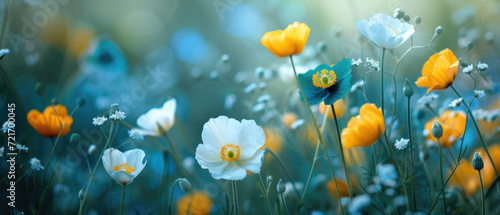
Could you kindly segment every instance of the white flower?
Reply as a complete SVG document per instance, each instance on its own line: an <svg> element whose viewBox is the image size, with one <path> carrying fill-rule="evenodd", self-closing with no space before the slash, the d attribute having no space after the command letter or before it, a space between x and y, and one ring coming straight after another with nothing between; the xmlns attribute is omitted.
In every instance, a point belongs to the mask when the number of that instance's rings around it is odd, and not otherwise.
<svg viewBox="0 0 500 215"><path fill-rule="evenodd" d="M3 133L8 133L9 129L12 129L10 130L14 129L15 125L14 123L10 123L10 126L13 126L11 127L9 127L9 121L5 121L3 124L1 129Z"/></svg>
<svg viewBox="0 0 500 215"><path fill-rule="evenodd" d="M378 47L384 49L390 50L398 47L411 37L414 32L414 26L407 23L404 23L399 20L385 14L377 13L368 20L361 20L356 23L359 31Z"/></svg>
<svg viewBox="0 0 500 215"><path fill-rule="evenodd" d="M355 66L355 67L359 66L362 62L362 61L359 57L356 61L353 57L351 60L351 66Z"/></svg>
<svg viewBox="0 0 500 215"><path fill-rule="evenodd" d="M348 210L349 214L353 214L357 215L358 214L362 214L361 210L370 205L371 200L369 195L365 194L361 194L363 195L358 195L353 198L348 208Z"/></svg>
<svg viewBox="0 0 500 215"><path fill-rule="evenodd" d="M407 146L409 142L409 139L400 138L402 139L398 140L397 140L394 146L396 147L396 149L400 150L404 150Z"/></svg>
<svg viewBox="0 0 500 215"><path fill-rule="evenodd" d="M0 49L0 59L2 59L5 55L10 53L10 50L8 49Z"/></svg>
<svg viewBox="0 0 500 215"><path fill-rule="evenodd" d="M99 117L93 118L93 124L96 126L102 126L107 120L107 118L103 116L101 117Z"/></svg>
<svg viewBox="0 0 500 215"><path fill-rule="evenodd" d="M351 93L357 90L362 88L363 86L364 88L365 82L362 80L358 80L360 81L355 82L351 88L350 91Z"/></svg>
<svg viewBox="0 0 500 215"><path fill-rule="evenodd" d="M488 69L488 64L484 63L478 62L477 67L480 71L484 71Z"/></svg>
<svg viewBox="0 0 500 215"><path fill-rule="evenodd" d="M423 106L429 106L431 102L440 97L438 96L440 95L438 95L434 93L430 93L430 94L422 96L418 101L418 103L422 105Z"/></svg>
<svg viewBox="0 0 500 215"><path fill-rule="evenodd" d="M5 149L3 146L1 147L0 148L0 157L4 157L3 156Z"/></svg>
<svg viewBox="0 0 500 215"><path fill-rule="evenodd" d="M122 120L126 118L125 113L121 111L115 111L115 113L110 116L110 119L115 120Z"/></svg>
<svg viewBox="0 0 500 215"><path fill-rule="evenodd" d="M467 66L468 67L463 68L463 73L468 74L470 74L471 73L473 69L473 65L471 64Z"/></svg>
<svg viewBox="0 0 500 215"><path fill-rule="evenodd" d="M35 170L40 171L38 170L43 170L44 168L41 163L39 159L35 158L31 158L30 162L31 166L32 169Z"/></svg>
<svg viewBox="0 0 500 215"><path fill-rule="evenodd" d="M448 105L451 107L456 107L460 106L461 102L462 102L463 98L459 98L454 100Z"/></svg>
<svg viewBox="0 0 500 215"><path fill-rule="evenodd" d="M392 164L378 164L377 167L377 173L380 183L386 186L393 187L398 183L396 181L398 177L395 166Z"/></svg>
<svg viewBox="0 0 500 215"><path fill-rule="evenodd" d="M16 147L18 150L22 150L26 152L28 152L28 147L22 145L18 143L16 143Z"/></svg>
<svg viewBox="0 0 500 215"><path fill-rule="evenodd" d="M377 61L371 58L366 58L365 62L364 67L369 70L378 71L380 70L379 63L379 61Z"/></svg>
<svg viewBox="0 0 500 215"><path fill-rule="evenodd" d="M144 138L140 130L134 129L128 131L129 137L133 140L137 140L141 141L145 139Z"/></svg>
<svg viewBox="0 0 500 215"><path fill-rule="evenodd" d="M222 115L217 118L212 118L203 126L202 137L203 144L199 144L196 150L196 154L195 158L203 169L208 169L214 179L241 180L245 178L247 170L259 174L264 150L257 150L265 144L265 135L262 128L256 124L254 120L246 120L244 119L240 122L234 119Z"/></svg>
<svg viewBox="0 0 500 215"><path fill-rule="evenodd" d="M485 96L485 92L482 90L474 90L474 96L478 98L481 98Z"/></svg>
<svg viewBox="0 0 500 215"><path fill-rule="evenodd" d="M137 124L140 128L139 129L143 135L158 136L162 135L166 132L171 129L174 124L175 120L175 113L177 104L175 99L173 98L166 101L161 108L153 108L146 113L140 116L137 120Z"/></svg>
<svg viewBox="0 0 500 215"><path fill-rule="evenodd" d="M117 149L110 148L106 149L102 157L103 166L108 174L119 184L123 185L127 185L131 183L138 175L142 171L145 166L147 162L142 162L145 156L144 150L136 149L130 150L123 153Z"/></svg>

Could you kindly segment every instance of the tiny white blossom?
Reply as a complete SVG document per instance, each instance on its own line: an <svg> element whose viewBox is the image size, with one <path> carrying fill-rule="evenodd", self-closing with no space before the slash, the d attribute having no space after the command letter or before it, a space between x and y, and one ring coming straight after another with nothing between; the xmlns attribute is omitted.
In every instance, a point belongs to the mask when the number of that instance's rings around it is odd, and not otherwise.
<svg viewBox="0 0 500 215"><path fill-rule="evenodd" d="M495 110L490 110L485 112L486 115L485 118L487 122L493 123L497 122L500 118L500 109L493 109Z"/></svg>
<svg viewBox="0 0 500 215"><path fill-rule="evenodd" d="M471 64L467 66L468 67L463 68L463 73L468 74L470 74L471 73L473 69L473 65Z"/></svg>
<svg viewBox="0 0 500 215"><path fill-rule="evenodd" d="M366 58L365 65L364 63L365 68L367 68L375 71L379 71L380 69L379 65L379 61L377 61L371 58Z"/></svg>
<svg viewBox="0 0 500 215"><path fill-rule="evenodd" d="M485 92L482 90L474 90L474 96L478 98L481 98L485 96Z"/></svg>
<svg viewBox="0 0 500 215"><path fill-rule="evenodd" d="M126 118L125 113L121 111L117 111L109 117L111 118L109 119L118 120L122 120Z"/></svg>
<svg viewBox="0 0 500 215"><path fill-rule="evenodd" d="M353 92L364 87L365 83L363 80L360 80L355 83L353 85L350 90L350 92Z"/></svg>
<svg viewBox="0 0 500 215"><path fill-rule="evenodd" d="M97 147L93 144L89 146L88 151L89 154L93 154L97 151Z"/></svg>
<svg viewBox="0 0 500 215"><path fill-rule="evenodd" d="M5 121L3 124L1 129L3 133L7 133L9 129L10 128L11 130L14 129L15 124L13 123L10 124L12 127L9 127L9 123L8 121Z"/></svg>
<svg viewBox="0 0 500 215"><path fill-rule="evenodd" d="M356 61L353 57L351 60L351 65L356 67L360 65L362 62L362 61L359 57Z"/></svg>
<svg viewBox="0 0 500 215"><path fill-rule="evenodd" d="M451 107L456 107L460 106L461 102L462 102L463 98L459 98L454 100L448 105Z"/></svg>
<svg viewBox="0 0 500 215"><path fill-rule="evenodd" d="M39 159L35 158L31 158L30 162L31 166L32 169L35 170L40 171L38 170L43 170L44 168L41 163Z"/></svg>
<svg viewBox="0 0 500 215"><path fill-rule="evenodd" d="M128 131L129 137L133 140L137 140L141 141L144 140L144 136L143 135L140 131L136 129L133 129Z"/></svg>
<svg viewBox="0 0 500 215"><path fill-rule="evenodd" d="M3 156L5 149L4 147L0 147L0 157L4 157Z"/></svg>
<svg viewBox="0 0 500 215"><path fill-rule="evenodd" d="M0 49L0 59L4 57L5 55L10 53L10 50L8 49Z"/></svg>
<svg viewBox="0 0 500 215"><path fill-rule="evenodd" d="M102 126L107 120L107 118L103 116L101 117L99 117L93 118L93 124L96 126Z"/></svg>
<svg viewBox="0 0 500 215"><path fill-rule="evenodd" d="M409 141L409 139L407 139L401 138L399 141L398 139L394 145L396 148L396 149L400 150L404 150L407 146Z"/></svg>
<svg viewBox="0 0 500 215"><path fill-rule="evenodd" d="M440 95L438 95L434 93L430 93L430 94L422 96L418 101L418 103L422 105L423 106L429 106L431 102L440 97L438 96Z"/></svg>
<svg viewBox="0 0 500 215"><path fill-rule="evenodd" d="M28 147L22 145L18 143L16 143L16 147L18 150L22 150L26 152L28 152Z"/></svg>
<svg viewBox="0 0 500 215"><path fill-rule="evenodd" d="M484 71L488 69L488 64L484 63L478 62L477 67L480 71Z"/></svg>

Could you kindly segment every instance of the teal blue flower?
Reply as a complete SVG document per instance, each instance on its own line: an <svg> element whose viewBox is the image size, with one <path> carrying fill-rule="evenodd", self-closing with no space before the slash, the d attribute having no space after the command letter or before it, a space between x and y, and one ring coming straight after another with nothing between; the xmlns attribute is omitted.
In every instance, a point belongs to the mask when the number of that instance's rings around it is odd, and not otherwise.
<svg viewBox="0 0 500 215"><path fill-rule="evenodd" d="M351 81L351 59L345 59L332 66L329 66L324 64L320 65L313 70L310 70L303 74L299 74L298 77L299 81L302 86L305 95L308 100L309 105L314 105L324 101L327 106L335 103L335 102L345 96L352 86ZM301 93L301 100L305 100L304 99Z"/></svg>

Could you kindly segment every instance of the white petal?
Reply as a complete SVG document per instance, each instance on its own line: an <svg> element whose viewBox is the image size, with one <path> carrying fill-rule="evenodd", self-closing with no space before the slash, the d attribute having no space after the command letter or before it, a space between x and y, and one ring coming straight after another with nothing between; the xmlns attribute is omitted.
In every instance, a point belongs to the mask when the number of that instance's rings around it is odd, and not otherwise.
<svg viewBox="0 0 500 215"><path fill-rule="evenodd" d="M111 178L115 180L118 184L125 185L131 183L136 176L137 175L128 174L124 171L116 171L111 174L110 173Z"/></svg>
<svg viewBox="0 0 500 215"><path fill-rule="evenodd" d="M368 29L369 24L367 20L360 20L356 22L357 27L361 34L362 34L366 37L368 37L367 33L366 32L367 27Z"/></svg>
<svg viewBox="0 0 500 215"><path fill-rule="evenodd" d="M107 148L103 154L102 161L106 171L108 172L108 174L112 175L113 169L115 166L123 164L127 162L127 160L125 156L122 152L117 149L111 148L108 149Z"/></svg>
<svg viewBox="0 0 500 215"><path fill-rule="evenodd" d="M246 170L238 166L236 163L232 162L228 162L222 167L220 167L220 171L217 171L220 173L212 173L211 171L212 176L216 179L236 180L241 180L245 178L246 176Z"/></svg>
<svg viewBox="0 0 500 215"><path fill-rule="evenodd" d="M264 145L265 141L265 136L264 132L262 128L256 124L254 120L247 120L243 119L239 127L238 135L238 139L236 144L240 146L240 158L248 158L255 154L256 151Z"/></svg>
<svg viewBox="0 0 500 215"><path fill-rule="evenodd" d="M226 116L220 116L217 118L212 118L206 123L204 125L202 133L202 139L204 146L213 151L219 152L222 147L223 146L229 143L233 143L236 144L237 138L237 130L240 124L237 120L230 118Z"/></svg>
<svg viewBox="0 0 500 215"><path fill-rule="evenodd" d="M245 159L238 159L235 161L238 166L254 173L259 173L262 165L262 157L264 154L264 150L258 150L254 155L249 158Z"/></svg>
<svg viewBox="0 0 500 215"><path fill-rule="evenodd" d="M131 174L137 176L143 169L148 161L144 162L142 162L145 156L145 154L143 150L139 149L134 149L132 150L126 151L124 154L127 160L127 164L130 166L131 166L136 170Z"/></svg>
<svg viewBox="0 0 500 215"><path fill-rule="evenodd" d="M159 136L158 125L156 119L160 117L161 115L161 109L157 108L153 108L146 113L140 116L137 120L137 125L144 130L149 132L144 133L146 134L155 134L155 136Z"/></svg>
<svg viewBox="0 0 500 215"><path fill-rule="evenodd" d="M221 158L219 153L211 150L206 147L205 144L199 144L196 150L196 153L195 158L203 169L209 169L210 172L214 171L214 169L221 166L225 164L225 163Z"/></svg>

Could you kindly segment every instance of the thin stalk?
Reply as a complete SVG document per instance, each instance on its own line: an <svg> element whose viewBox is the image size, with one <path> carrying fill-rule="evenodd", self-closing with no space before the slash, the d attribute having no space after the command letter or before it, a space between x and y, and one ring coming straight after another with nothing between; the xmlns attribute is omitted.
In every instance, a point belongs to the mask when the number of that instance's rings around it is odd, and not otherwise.
<svg viewBox="0 0 500 215"><path fill-rule="evenodd" d="M413 200L414 212L416 212L417 208L416 200L415 181L414 163L413 150L412 132L411 125L411 107L410 109L411 101L411 97L408 97L408 103L407 107L408 111L407 112L408 124L408 128L410 147L410 155L411 163L412 183L412 190Z"/></svg>
<svg viewBox="0 0 500 215"><path fill-rule="evenodd" d="M444 192L445 186L442 186L440 190L440 191L437 196L434 200L432 206L429 210L427 214L430 215L437 203L440 195L441 195L442 192ZM447 184L454 173L458 167L459 167L460 163L457 165L456 165L447 179L444 184L445 185Z"/></svg>
<svg viewBox="0 0 500 215"><path fill-rule="evenodd" d="M173 192L176 185L181 179L179 178L180 179L176 179L173 184L171 189L169 201L168 211L168 215L172 214L171 213L171 208L173 197Z"/></svg>
<svg viewBox="0 0 500 215"><path fill-rule="evenodd" d="M171 149L171 154L175 162L176 163L179 170L180 174L182 177L186 177L186 175L183 168L181 163L178 157L177 151L176 150L174 146L174 144L169 137L167 132L166 131L164 136Z"/></svg>
<svg viewBox="0 0 500 215"><path fill-rule="evenodd" d="M445 187L443 175L442 155L442 151L439 138L437 139L437 143L439 147L439 153L440 167L440 171L441 183L443 190ZM443 199L445 214L447 214L447 208L445 192L443 192Z"/></svg>
<svg viewBox="0 0 500 215"><path fill-rule="evenodd" d="M295 78L300 90L302 96L305 102L311 118L312 119L315 130L318 137L318 141L320 142L325 152L326 156L330 169L330 170L335 181L336 186L337 186L335 173L334 172L330 158L330 156L328 156L328 152L324 143L322 137L320 130L319 130L317 125L313 114L309 104L299 80L298 81L298 76L294 65L293 58L290 54L289 58L290 57L291 62L294 73ZM340 195L338 195L338 200L343 214L345 214L345 212L342 205L340 201ZM298 204L299 207L296 213L297 215L299 212L302 204ZM337 189L338 191L338 186ZM305 196L305 191L304 194Z"/></svg>
<svg viewBox="0 0 500 215"><path fill-rule="evenodd" d="M123 186L122 197L121 206L120 215L123 215L124 201L125 195L126 185L121 185Z"/></svg>
<svg viewBox="0 0 500 215"><path fill-rule="evenodd" d="M259 179L260 181L263 194L266 200L267 205L269 210L272 215L274 215L274 210L273 212L272 207L267 194L265 191L266 190L265 185L263 181L260 172L259 174Z"/></svg>
<svg viewBox="0 0 500 215"><path fill-rule="evenodd" d="M281 198L283 205L283 206L285 209L285 211L286 215L288 215L289 214L285 199L284 198L283 193L280 193Z"/></svg>
<svg viewBox="0 0 500 215"><path fill-rule="evenodd" d="M382 55L380 64L381 72L380 70L381 80L381 105L383 116L384 114L384 96L384 67L385 49L382 50Z"/></svg>
<svg viewBox="0 0 500 215"><path fill-rule="evenodd" d="M352 190L350 182L350 178L347 167L343 150L342 140L341 139L341 135L340 131L337 117L335 111L334 104L331 104L331 110L333 114L336 127L338 140L339 148L345 172L347 183L348 187L349 199L352 200L353 194L352 195Z"/></svg>
<svg viewBox="0 0 500 215"><path fill-rule="evenodd" d="M499 174L497 169L491 156L488 149L487 148L484 140L481 134L480 130L474 117L472 113L473 112L468 111L468 112L475 127L478 135L481 141L482 145L486 152L491 162L492 166L495 171L496 175L498 175ZM454 87L452 84L451 86L450 86L457 95L459 98L463 98L460 94ZM462 100L462 102L465 106L465 107L469 109L470 108L464 100Z"/></svg>
<svg viewBox="0 0 500 215"><path fill-rule="evenodd" d="M284 163L279 156L268 148L266 148L266 151L270 153L271 155L275 157L278 162L279 166L280 165L288 179L292 182L293 186L293 190L294 190L298 198L300 195L299 191L295 188L295 183L290 173L284 164Z"/></svg>
<svg viewBox="0 0 500 215"><path fill-rule="evenodd" d="M238 199L237 194L238 196L237 191L236 183L233 179L231 182L232 183L233 199L233 203L235 207L235 214L237 215L239 214Z"/></svg>
<svg viewBox="0 0 500 215"><path fill-rule="evenodd" d="M482 205L483 211L482 209L482 214L485 215L486 208L485 205L485 200L484 189L483 185L482 178L480 170L478 170L478 173L481 187L481 191Z"/></svg>

